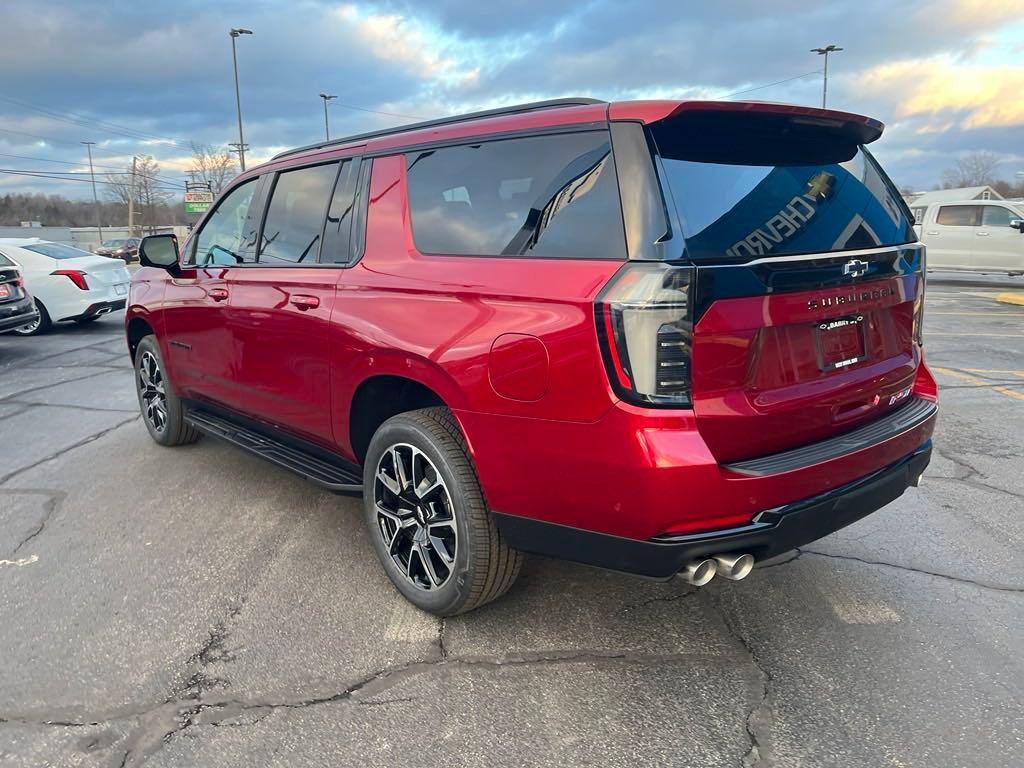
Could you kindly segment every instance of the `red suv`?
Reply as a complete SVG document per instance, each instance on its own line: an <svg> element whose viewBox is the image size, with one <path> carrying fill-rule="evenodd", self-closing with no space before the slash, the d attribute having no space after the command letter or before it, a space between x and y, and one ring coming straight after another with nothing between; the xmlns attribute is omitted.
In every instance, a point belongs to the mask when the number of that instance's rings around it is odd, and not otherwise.
<svg viewBox="0 0 1024 768"><path fill-rule="evenodd" d="M901 197L865 147L883 133L881 122L847 113L773 104L660 101L614 103L569 99L511 107L354 136L289 151L237 178L180 248L171 234L145 238L131 291L126 330L147 429L160 445L187 444L204 432L223 438L334 491L362 493L372 540L386 572L403 596L427 611L445 616L470 610L505 593L527 551L656 578L743 578L754 563L826 535L876 510L916 485L930 458L938 389L921 356L925 256Z"/></svg>

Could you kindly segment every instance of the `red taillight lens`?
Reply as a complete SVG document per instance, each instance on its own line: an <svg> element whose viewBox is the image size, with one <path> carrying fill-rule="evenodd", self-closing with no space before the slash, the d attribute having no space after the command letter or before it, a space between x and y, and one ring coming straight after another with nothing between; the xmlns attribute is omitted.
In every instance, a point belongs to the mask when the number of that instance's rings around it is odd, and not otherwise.
<svg viewBox="0 0 1024 768"><path fill-rule="evenodd" d="M920 283L918 292L914 304L913 331L913 339L919 346L923 346L923 330L924 316L925 296L927 279L926 272L926 249L922 246L920 253L921 262L920 269Z"/></svg>
<svg viewBox="0 0 1024 768"><path fill-rule="evenodd" d="M52 272L51 275L60 275L68 277L80 290L89 290L89 287L86 281L86 274L80 270L64 269Z"/></svg>
<svg viewBox="0 0 1024 768"><path fill-rule="evenodd" d="M691 268L651 262L634 262L621 269L598 297L595 306L598 330L611 383L618 394L628 401L644 405L667 407L688 407L692 406L690 373L692 332L691 288L693 273Z"/></svg>
<svg viewBox="0 0 1024 768"><path fill-rule="evenodd" d="M15 277L14 284L15 285L23 288L25 284L23 276L22 277L20 273Z"/></svg>

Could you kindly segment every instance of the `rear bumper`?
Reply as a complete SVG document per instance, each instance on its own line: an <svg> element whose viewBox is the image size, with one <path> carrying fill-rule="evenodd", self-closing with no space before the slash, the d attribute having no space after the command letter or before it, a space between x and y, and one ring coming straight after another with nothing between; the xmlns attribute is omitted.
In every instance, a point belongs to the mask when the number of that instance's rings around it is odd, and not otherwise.
<svg viewBox="0 0 1024 768"><path fill-rule="evenodd" d="M39 315L31 298L25 298L16 302L0 305L0 332L16 329L29 324L38 319Z"/></svg>
<svg viewBox="0 0 1024 768"><path fill-rule="evenodd" d="M932 444L929 439L924 445L890 466L823 494L762 512L749 524L728 529L696 534L662 536L646 541L604 534L513 515L495 514L496 522L508 545L520 550L648 577L666 579L678 573L689 560L721 553L750 553L759 561L807 544L855 522L900 497L908 486L915 485L930 461Z"/></svg>
<svg viewBox="0 0 1024 768"><path fill-rule="evenodd" d="M465 433L489 507L502 513L644 542L659 537L725 530L749 525L761 513L833 492L894 465L929 443L937 419L933 400L925 394L926 409L912 403L876 420L867 432L856 431L790 452L774 455L768 467L761 461L720 464L704 442L693 412L659 411L617 403L597 422L573 423L455 411ZM885 425L884 434L873 431Z"/></svg>
<svg viewBox="0 0 1024 768"><path fill-rule="evenodd" d="M95 302L89 305L79 314L61 318L60 321L74 321L88 319L97 316L124 309L126 305L126 298Z"/></svg>

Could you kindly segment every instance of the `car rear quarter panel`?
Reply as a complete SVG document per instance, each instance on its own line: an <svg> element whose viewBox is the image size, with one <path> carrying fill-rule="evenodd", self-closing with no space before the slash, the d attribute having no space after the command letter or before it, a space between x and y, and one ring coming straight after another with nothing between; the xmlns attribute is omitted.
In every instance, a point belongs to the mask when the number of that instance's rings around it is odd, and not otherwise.
<svg viewBox="0 0 1024 768"><path fill-rule="evenodd" d="M349 433L349 402L360 384L372 376L384 374L410 377L433 389L453 410L539 419L585 422L598 420L614 402L603 367L594 326L593 298L623 262L581 259L537 259L431 255L420 253L414 245L406 192L405 161L401 155L374 159L364 258L341 279L332 317L335 357L335 433L341 443ZM507 333L536 338L541 343L498 344L496 361L491 353L497 339ZM466 433L471 446L475 435Z"/></svg>

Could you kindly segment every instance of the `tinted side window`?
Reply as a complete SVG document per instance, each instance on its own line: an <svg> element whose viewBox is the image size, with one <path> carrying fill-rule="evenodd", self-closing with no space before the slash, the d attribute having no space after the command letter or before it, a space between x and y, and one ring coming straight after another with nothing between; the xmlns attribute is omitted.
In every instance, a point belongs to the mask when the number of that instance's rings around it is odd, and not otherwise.
<svg viewBox="0 0 1024 768"><path fill-rule="evenodd" d="M252 261L253 236L246 226L250 204L257 186L255 177L232 189L218 204L215 210L206 220L197 236L191 262L199 266L210 265L230 266Z"/></svg>
<svg viewBox="0 0 1024 768"><path fill-rule="evenodd" d="M351 259L350 238L355 206L356 178L360 164L358 161L344 160L341 165L327 214L327 219L324 230L324 238L321 250L320 261L324 263L348 263Z"/></svg>
<svg viewBox="0 0 1024 768"><path fill-rule="evenodd" d="M407 154L409 198L416 248L425 253L492 256L505 255L624 259L626 253L618 186L607 133L597 131L494 141Z"/></svg>
<svg viewBox="0 0 1024 768"><path fill-rule="evenodd" d="M324 165L314 166L279 173L273 188L262 231L262 238L258 261L272 263L315 263L318 257L320 240L326 211L338 167L337 162Z"/></svg>
<svg viewBox="0 0 1024 768"><path fill-rule="evenodd" d="M936 221L938 225L959 226L974 226L978 225L981 206L965 205L955 205L951 206L942 206L938 213Z"/></svg>
<svg viewBox="0 0 1024 768"><path fill-rule="evenodd" d="M989 227L1009 227L1011 220L1018 217L1012 215L1010 210L1002 206L990 205L982 206L982 225Z"/></svg>

